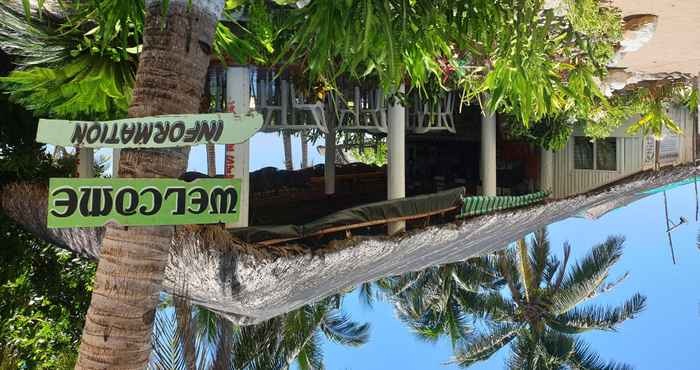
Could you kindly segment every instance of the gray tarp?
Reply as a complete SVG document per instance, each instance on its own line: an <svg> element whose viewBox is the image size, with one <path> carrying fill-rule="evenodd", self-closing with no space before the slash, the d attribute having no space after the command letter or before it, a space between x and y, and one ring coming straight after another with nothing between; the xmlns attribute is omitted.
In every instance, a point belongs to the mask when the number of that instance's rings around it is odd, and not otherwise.
<svg viewBox="0 0 700 370"><path fill-rule="evenodd" d="M232 235L244 241L252 243L275 239L299 239L329 228L391 219L416 216L440 211L462 205L461 197L465 195L465 188L459 187L441 192L394 200L390 200L363 205L343 210L321 218L315 221L302 225L254 226L229 230Z"/></svg>

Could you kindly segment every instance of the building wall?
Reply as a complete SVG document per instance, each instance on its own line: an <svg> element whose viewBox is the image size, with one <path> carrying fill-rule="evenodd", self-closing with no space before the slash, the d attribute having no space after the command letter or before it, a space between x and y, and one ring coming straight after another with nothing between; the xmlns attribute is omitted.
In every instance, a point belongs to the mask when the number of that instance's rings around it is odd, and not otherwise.
<svg viewBox="0 0 700 370"><path fill-rule="evenodd" d="M687 163L693 161L693 152L694 122L694 115L688 110L684 108L678 108L672 110L670 113L672 119L682 128L684 133L681 138L680 159L680 163Z"/></svg>
<svg viewBox="0 0 700 370"><path fill-rule="evenodd" d="M558 152L554 153L553 164L554 171L552 196L557 199L583 193L614 182L639 172L645 169L643 161L644 138L640 135L632 136L626 134L624 129L618 129L611 135L617 139L617 171L585 170L574 169L574 139L570 139L565 148ZM673 164L690 162L693 158L693 116L686 108L675 108L670 112L673 119L684 131L680 143L680 159ZM582 132L576 132L573 136L582 136Z"/></svg>

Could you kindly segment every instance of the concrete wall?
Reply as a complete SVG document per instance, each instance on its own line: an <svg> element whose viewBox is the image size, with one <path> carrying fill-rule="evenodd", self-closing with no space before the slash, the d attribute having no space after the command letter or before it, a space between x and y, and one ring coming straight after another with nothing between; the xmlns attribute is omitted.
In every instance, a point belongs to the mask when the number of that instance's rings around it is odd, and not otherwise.
<svg viewBox="0 0 700 370"><path fill-rule="evenodd" d="M583 170L574 169L573 155L574 150L573 140L569 140L565 148L553 154L553 180L552 197L557 198L562 198L590 191L644 170L643 155L644 138L640 135L632 136L626 134L624 128L628 125L624 125L611 134L617 141L617 171ZM680 160L674 164L691 162L693 158L693 116L686 108L675 108L670 112L672 118L684 131L680 144ZM573 136L582 136L582 132L576 131Z"/></svg>

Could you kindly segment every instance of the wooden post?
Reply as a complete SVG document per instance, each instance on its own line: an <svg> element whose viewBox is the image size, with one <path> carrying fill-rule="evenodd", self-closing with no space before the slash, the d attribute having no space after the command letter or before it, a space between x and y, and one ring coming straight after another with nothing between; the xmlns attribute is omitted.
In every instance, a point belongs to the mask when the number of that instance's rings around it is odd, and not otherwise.
<svg viewBox="0 0 700 370"><path fill-rule="evenodd" d="M77 167L78 177L81 178L90 178L94 177L94 152L93 148L76 148Z"/></svg>
<svg viewBox="0 0 700 370"><path fill-rule="evenodd" d="M227 143L225 151L225 169L224 173L226 177L236 178L241 179L240 211L239 221L235 224L225 225L228 227L247 227L249 223L249 193L250 189L249 176L249 140L242 143L233 145ZM250 90L249 67L227 67L226 76L226 89L227 111L240 114L248 113L250 102Z"/></svg>
<svg viewBox="0 0 700 370"><path fill-rule="evenodd" d="M119 171L120 149L116 148L113 149L112 162L112 177L115 178L119 178L119 174L118 176Z"/></svg>
<svg viewBox="0 0 700 370"><path fill-rule="evenodd" d="M388 117L389 124L387 141L388 151L388 163L387 167L388 175L388 199L399 199L405 197L405 138L406 122L405 107L401 105L399 101L395 100L389 108ZM405 231L405 221L392 222L388 226L388 234L393 235ZM399 88L398 92L403 93L405 90L403 83Z"/></svg>
<svg viewBox="0 0 700 370"><path fill-rule="evenodd" d="M481 152L480 167L482 182L482 194L486 196L497 196L497 191L496 177L497 173L496 145L497 129L497 122L495 112L487 112L484 108L482 111L481 144ZM483 106L488 106L489 97L486 93L483 97Z"/></svg>
<svg viewBox="0 0 700 370"><path fill-rule="evenodd" d="M216 148L215 144L206 144L207 167L207 175L210 177L215 177L216 175Z"/></svg>

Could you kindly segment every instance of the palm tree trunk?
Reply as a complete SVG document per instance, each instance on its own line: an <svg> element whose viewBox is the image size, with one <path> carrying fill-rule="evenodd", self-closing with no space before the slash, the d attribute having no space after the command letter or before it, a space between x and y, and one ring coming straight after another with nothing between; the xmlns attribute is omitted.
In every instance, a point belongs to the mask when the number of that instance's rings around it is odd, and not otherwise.
<svg viewBox="0 0 700 370"><path fill-rule="evenodd" d="M202 113L206 113L211 111L210 106L212 90L211 90L210 86L212 82L211 80L215 75L209 68L204 86L204 91L201 98L199 112ZM215 177L216 175L215 144L206 144L207 171L207 175L211 177ZM219 93L219 91L215 91L214 94ZM213 111L221 111L216 109Z"/></svg>
<svg viewBox="0 0 700 370"><path fill-rule="evenodd" d="M83 332L76 369L118 368L123 369L143 369L148 363L152 347L151 338L155 314L174 231L172 226L150 227L125 227L107 226L94 283L94 289ZM189 6L187 0L170 0L165 19L160 19L163 12L161 0L147 0L143 45L129 117L138 117L165 114L197 113L204 86L205 76L210 59L211 43L217 20L223 7L224 0L193 0ZM155 177L176 178L186 170L189 149L122 150L119 177Z"/></svg>
<svg viewBox="0 0 700 370"><path fill-rule="evenodd" d="M308 143L306 135L303 131L300 135L301 149L301 153L302 159L301 164L301 168L305 168L309 167L308 156Z"/></svg>
<svg viewBox="0 0 700 370"><path fill-rule="evenodd" d="M286 170L293 170L292 146L291 139L291 133L287 131L283 131L284 158L284 164Z"/></svg>

